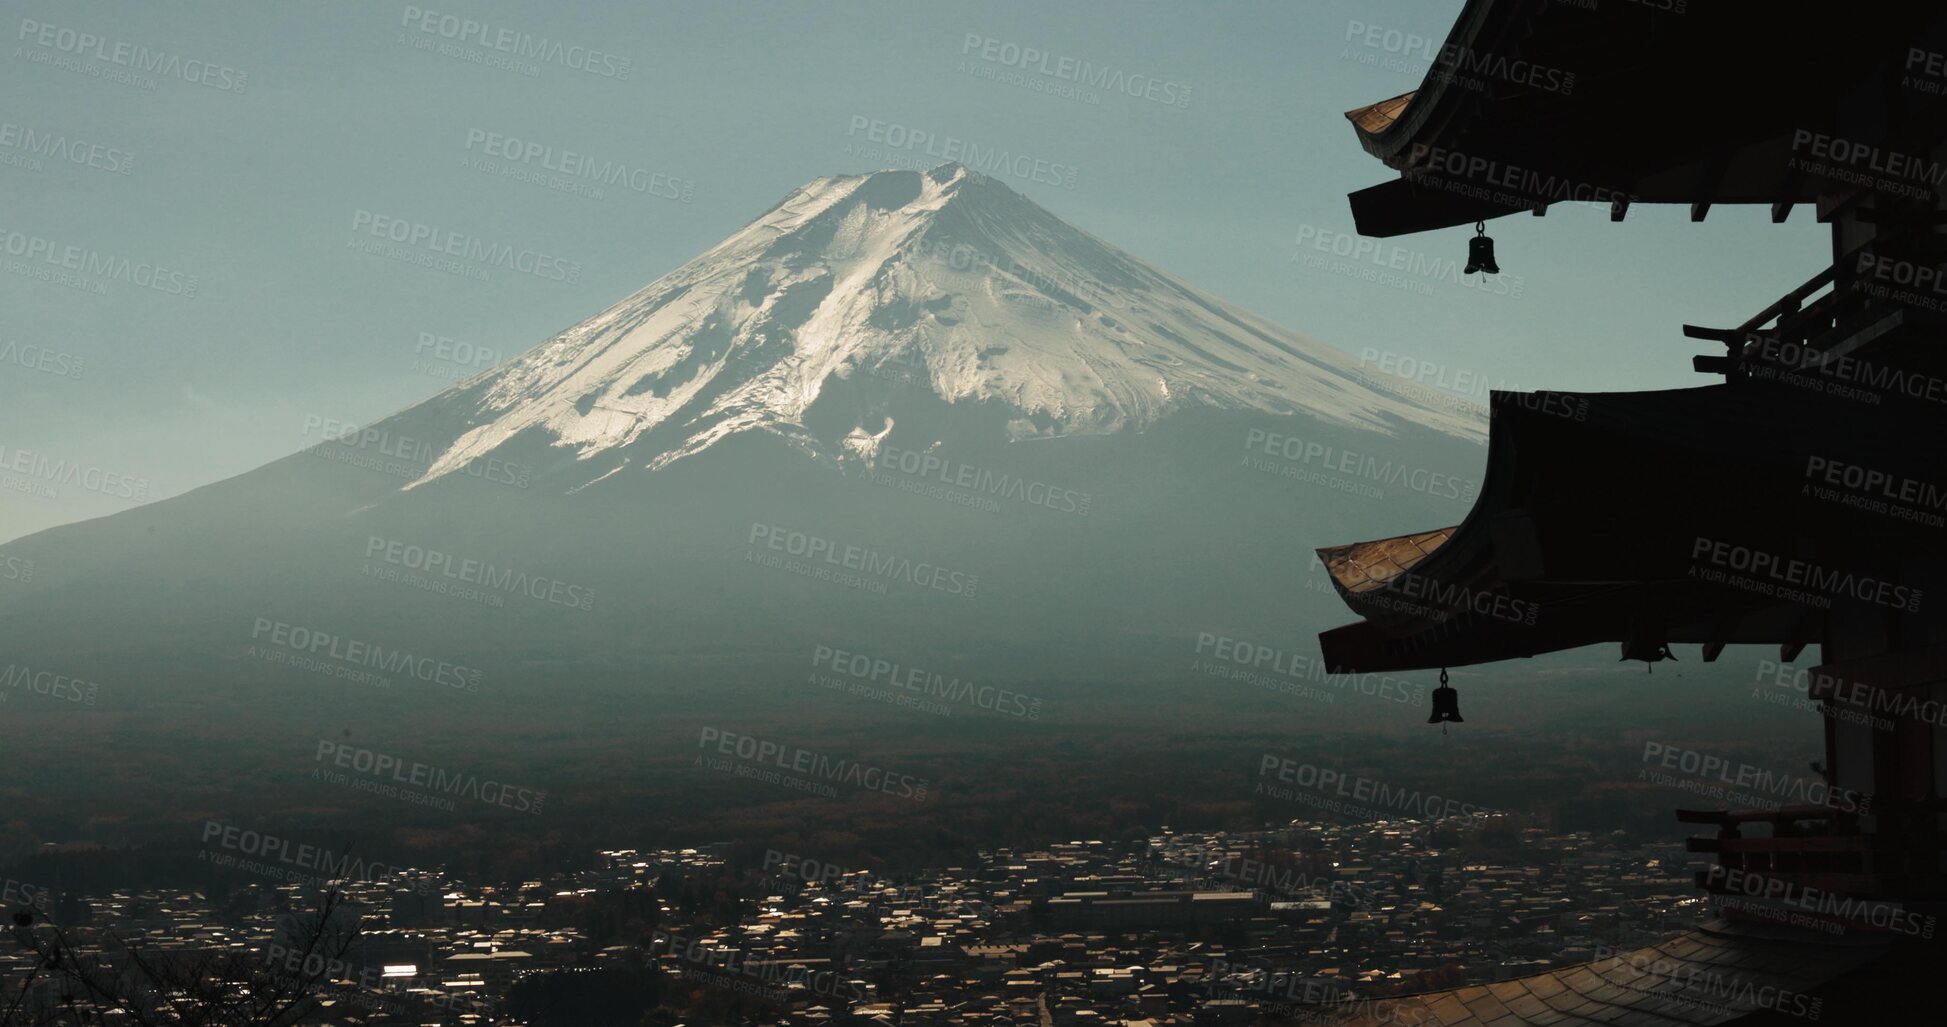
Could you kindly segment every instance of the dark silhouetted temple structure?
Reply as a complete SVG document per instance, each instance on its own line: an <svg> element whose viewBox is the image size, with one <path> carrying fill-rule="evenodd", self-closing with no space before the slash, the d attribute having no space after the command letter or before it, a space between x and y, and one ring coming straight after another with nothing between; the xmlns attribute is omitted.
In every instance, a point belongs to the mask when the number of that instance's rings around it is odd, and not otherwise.
<svg viewBox="0 0 1947 1027"><path fill-rule="evenodd" d="M1477 222L1540 214L1559 201L1604 203L1619 221L1632 204L1686 204L1698 233L1717 204L1767 204L1775 223L1804 207L1830 228L1832 262L1738 325L1682 327L1712 349L1692 362L1711 383L1653 393L1493 393L1488 465L1478 503L1460 525L1320 550L1337 590L1362 620L1320 636L1333 672L1436 670L1611 642L1624 658L1654 662L1691 643L1711 662L1730 644L1774 645L1786 663L1817 645L1811 696L1822 703L1825 752L1804 802L1772 809L1678 811L1705 831L1690 847L1716 859L1698 882L1714 896L1718 919L1663 946L1529 978L1403 999L1370 1021L1506 1027L1523 1024L1883 1023L1938 1015L1927 970L1945 966L1932 934L1947 897L1942 821L1947 764L1947 358L1947 7L1914 3L1813 4L1658 0L1468 0L1419 90L1348 113L1363 147L1399 176L1350 195L1359 231L1377 237L1451 228L1455 250ZM1562 339L1565 360L1581 345L1620 343L1677 356L1672 340Z"/></svg>

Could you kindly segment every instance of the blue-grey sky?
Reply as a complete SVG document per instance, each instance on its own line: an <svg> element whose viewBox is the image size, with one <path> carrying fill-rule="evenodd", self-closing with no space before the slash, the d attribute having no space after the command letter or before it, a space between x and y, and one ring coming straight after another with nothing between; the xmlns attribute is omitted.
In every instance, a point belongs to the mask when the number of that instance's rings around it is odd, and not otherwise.
<svg viewBox="0 0 1947 1027"><path fill-rule="evenodd" d="M228 478L316 441L325 422L368 422L450 385L474 347L512 355L593 314L717 242L812 177L931 162L893 142L920 132L1042 162L1043 173L995 176L1071 222L1230 301L1343 349L1435 362L1448 374L1527 388L1617 389L1698 386L1680 323L1734 324L1816 271L1827 237L1803 208L1780 227L1760 208L1719 208L1700 226L1675 208L1638 209L1621 225L1589 206L1495 222L1504 277L1486 290L1410 273L1386 282L1354 277L1372 258L1343 257L1352 223L1344 194L1391 176L1360 149L1343 111L1412 89L1452 20L1459 0L1006 3L518 2L159 4L28 0L8 4L0 86L0 484L0 541ZM551 258L539 275L500 267L483 280L355 249L388 219ZM497 164L542 176L569 153L623 170L599 198L480 169ZM1082 62L1151 88L1148 98L1099 88L1078 99L1045 91ZM1380 261L1463 255L1467 230L1382 241ZM563 44L534 60L504 53L526 38ZM49 460L87 468L83 481L49 482Z"/></svg>

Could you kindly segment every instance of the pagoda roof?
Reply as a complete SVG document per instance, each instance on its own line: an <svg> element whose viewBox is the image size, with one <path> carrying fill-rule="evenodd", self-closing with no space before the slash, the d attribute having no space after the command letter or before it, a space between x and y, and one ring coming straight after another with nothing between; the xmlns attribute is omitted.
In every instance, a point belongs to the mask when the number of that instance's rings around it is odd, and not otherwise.
<svg viewBox="0 0 1947 1027"><path fill-rule="evenodd" d="M1668 643L1797 645L1817 638L1832 604L1860 601L1862 582L1883 581L1889 588L1874 593L1887 616L1919 611L1926 554L1938 551L1938 520L1947 513L1947 451L1936 445L1938 419L1932 410L1760 380L1696 388L1634 393L1492 393L1488 463L1475 505L1460 525L1317 550L1341 599L1365 620L1320 634L1327 670L1338 674L1459 666L1551 652L1601 642L1624 642L1634 652ZM1842 575L1850 593L1770 577L1773 566L1832 585Z"/></svg>
<svg viewBox="0 0 1947 1027"><path fill-rule="evenodd" d="M1417 90L1346 112L1364 148L1402 176L1349 195L1358 230L1368 236L1390 236L1463 224L1569 201L1693 203L1693 218L1713 203L1769 203L1780 220L1790 205L1857 188L1856 181L1821 178L1807 149L1808 134L1928 159L1947 124L1947 96L1908 85L1914 74L1947 87L1947 76L1911 70L1912 53L1947 54L1947 21L1938 5L1871 0L1838 8L1807 1L1577 4L1553 0L1468 0Z"/></svg>

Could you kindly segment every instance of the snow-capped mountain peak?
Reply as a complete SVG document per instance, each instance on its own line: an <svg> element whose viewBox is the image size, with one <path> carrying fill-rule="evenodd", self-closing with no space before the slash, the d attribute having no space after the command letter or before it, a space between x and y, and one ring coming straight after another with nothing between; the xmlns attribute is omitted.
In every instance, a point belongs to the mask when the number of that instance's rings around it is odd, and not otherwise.
<svg viewBox="0 0 1947 1027"><path fill-rule="evenodd" d="M858 425L845 439L821 440L805 427L805 413L834 380L890 389L924 387L948 403L999 404L1009 415L1009 433L1017 438L1109 433L1142 428L1187 405L1293 414L1383 432L1406 420L1472 439L1483 433L1476 418L1419 403L1337 351L1249 315L1073 227L994 180L950 162L925 172L891 171L816 179L713 248L601 313L432 402L465 405L464 428L415 485L440 477L535 430L582 459L619 456L610 472L667 465L742 431L774 432L819 457L842 459L887 431L884 421Z"/></svg>

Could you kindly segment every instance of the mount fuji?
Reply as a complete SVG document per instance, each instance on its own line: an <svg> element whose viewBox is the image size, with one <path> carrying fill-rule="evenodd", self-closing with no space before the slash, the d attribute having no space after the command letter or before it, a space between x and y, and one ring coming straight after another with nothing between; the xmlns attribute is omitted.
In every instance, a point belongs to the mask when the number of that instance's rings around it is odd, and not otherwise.
<svg viewBox="0 0 1947 1027"><path fill-rule="evenodd" d="M1484 418L1239 309L1070 225L994 180L953 165L816 179L695 259L530 351L392 416L237 477L106 518L43 531L0 548L35 571L0 588L0 623L9 660L101 681L103 704L196 703L300 680L348 705L372 700L358 673L386 676L392 696L451 691L411 670L422 657L474 672L480 694L544 692L573 703L578 685L690 696L712 684L791 688L827 649L993 681L1184 681L1208 634L1311 652L1313 631L1346 619L1310 555L1313 546L1455 523L1467 513L1483 460Z"/></svg>
<svg viewBox="0 0 1947 1027"><path fill-rule="evenodd" d="M1074 228L991 179L950 163L926 173L899 171L816 180L692 262L511 363L431 402L467 423L417 483L434 480L531 432L601 477L632 466L655 470L744 431L771 434L818 460L870 457L871 444L889 428L867 394L860 423L836 440L807 424L830 388L872 377L908 379L942 402L1003 410L1006 435L1016 441L1146 430L1171 412L1194 408L1312 416L1340 426L1386 432L1394 422L1416 422L1459 436L1478 434L1474 420L1407 402L1401 393L1358 378L1345 356L1242 313Z"/></svg>

